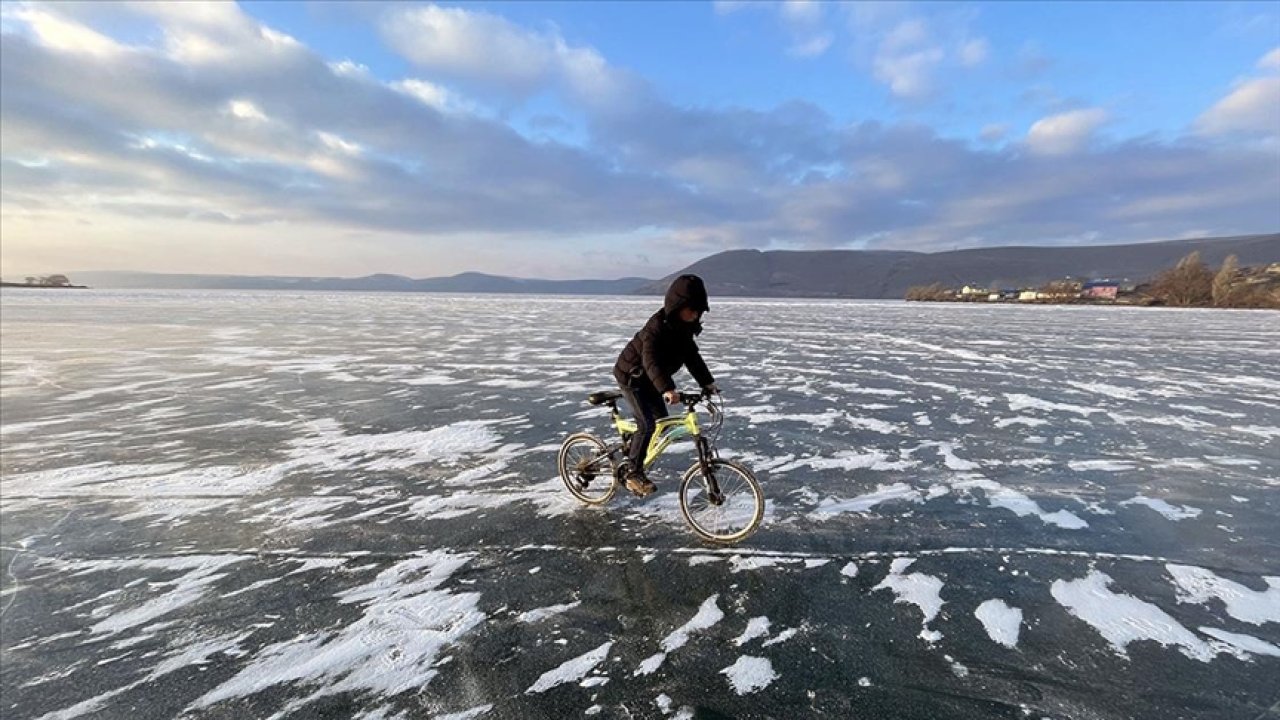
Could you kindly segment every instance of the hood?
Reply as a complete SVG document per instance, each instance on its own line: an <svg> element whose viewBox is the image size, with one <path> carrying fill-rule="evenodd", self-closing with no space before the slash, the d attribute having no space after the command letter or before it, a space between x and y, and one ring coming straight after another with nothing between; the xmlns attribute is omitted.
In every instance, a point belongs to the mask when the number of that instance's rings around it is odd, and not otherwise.
<svg viewBox="0 0 1280 720"><path fill-rule="evenodd" d="M696 275L686 274L678 277L672 282L666 293L664 301L664 311L669 316L673 316L680 308L688 307L705 312L709 310L708 297L703 280Z"/></svg>

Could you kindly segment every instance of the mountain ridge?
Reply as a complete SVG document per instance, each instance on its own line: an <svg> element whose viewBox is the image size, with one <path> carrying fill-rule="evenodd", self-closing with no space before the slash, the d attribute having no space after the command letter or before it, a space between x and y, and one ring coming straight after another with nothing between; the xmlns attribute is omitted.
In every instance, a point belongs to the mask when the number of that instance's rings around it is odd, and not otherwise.
<svg viewBox="0 0 1280 720"><path fill-rule="evenodd" d="M672 277L687 273L701 274L713 296L902 299L910 286L937 283L954 286L974 284L990 287L1031 287L1066 277L1145 281L1192 251L1200 251L1205 262L1216 267L1227 255L1236 254L1242 266L1280 261L1280 233L1265 234L1092 246L1009 246L965 249L932 253L894 250L776 250L734 249L708 256L660 279L629 277L615 279L549 280L466 272L444 277L417 279L397 274L377 273L356 278L222 275L112 271L85 271L69 274L79 283L106 289L204 289L608 295L651 295L664 293Z"/></svg>

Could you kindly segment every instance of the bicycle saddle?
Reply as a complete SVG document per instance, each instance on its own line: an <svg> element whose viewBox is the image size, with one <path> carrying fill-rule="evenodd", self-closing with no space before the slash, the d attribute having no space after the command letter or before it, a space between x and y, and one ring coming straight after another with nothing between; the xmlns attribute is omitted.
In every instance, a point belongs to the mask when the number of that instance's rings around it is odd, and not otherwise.
<svg viewBox="0 0 1280 720"><path fill-rule="evenodd" d="M614 402L623 396L621 393L615 392L602 391L593 393L587 397L588 402L593 405L599 405Z"/></svg>

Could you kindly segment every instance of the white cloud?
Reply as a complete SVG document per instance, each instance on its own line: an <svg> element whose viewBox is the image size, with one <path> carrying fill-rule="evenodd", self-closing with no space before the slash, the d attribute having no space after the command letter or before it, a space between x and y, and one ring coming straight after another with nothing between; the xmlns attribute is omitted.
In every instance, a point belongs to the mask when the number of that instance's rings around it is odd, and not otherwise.
<svg viewBox="0 0 1280 720"><path fill-rule="evenodd" d="M1026 137L1026 144L1032 152L1045 155L1059 155L1073 153L1085 148L1098 128L1108 121L1107 111L1097 108L1091 108L1071 111L1043 118L1032 125Z"/></svg>
<svg viewBox="0 0 1280 720"><path fill-rule="evenodd" d="M354 78L370 78L372 77L368 67L362 64L353 61L349 59L340 61L327 63L329 67L335 75Z"/></svg>
<svg viewBox="0 0 1280 720"><path fill-rule="evenodd" d="M896 96L911 99L922 99L930 95L934 89L932 74L946 56L941 48L934 47L917 50L912 52L896 53L882 52L875 57L874 66L876 78L887 84Z"/></svg>
<svg viewBox="0 0 1280 720"><path fill-rule="evenodd" d="M1280 70L1280 46L1265 55L1258 62L1258 69L1263 70Z"/></svg>
<svg viewBox="0 0 1280 720"><path fill-rule="evenodd" d="M363 149L358 143L350 142L333 133L322 131L317 131L317 136L324 146L334 151L351 156L358 156L362 153Z"/></svg>
<svg viewBox="0 0 1280 720"><path fill-rule="evenodd" d="M962 64L967 67L974 67L982 64L987 59L990 49L989 44L983 37L965 42L961 47L959 53L959 58Z"/></svg>
<svg viewBox="0 0 1280 720"><path fill-rule="evenodd" d="M569 99L597 108L606 108L626 101L637 92L637 86L625 72L613 67L593 48L570 45L555 32L541 33L526 29L499 16L479 11L430 5L424 7L400 8L384 13L379 29L390 46L405 58L425 69L481 91L496 92L509 99L521 100L546 90L561 89Z"/></svg>
<svg viewBox="0 0 1280 720"><path fill-rule="evenodd" d="M227 109L230 114L239 119L262 122L267 120L266 115L253 102L246 100L232 100L228 105Z"/></svg>
<svg viewBox="0 0 1280 720"><path fill-rule="evenodd" d="M381 24L382 33L398 53L422 67L451 74L467 80L496 85L521 94L533 93L547 83L555 69L556 59L552 40L527 31L499 16L457 8L427 7L402 8L387 13Z"/></svg>
<svg viewBox="0 0 1280 720"><path fill-rule="evenodd" d="M748 0L713 0L712 4L713 10L716 14L722 16L732 14L758 5L759 3Z"/></svg>
<svg viewBox="0 0 1280 720"><path fill-rule="evenodd" d="M867 247L929 250L964 243L1034 243L1098 232L1105 242L1173 236L1187 228L1210 227L1225 233L1266 231L1280 226L1273 190L1280 182L1278 146L1246 146L1225 135L1220 142L1106 143L1077 155L1107 116L1098 108L1044 118L1021 142L1009 143L1008 126L990 125L979 134L988 144L943 138L925 126L836 120L812 103L797 101L766 109L675 105L620 71L599 51L504 22L548 60L537 86L599 97L623 90L627 101L566 111L580 130L571 146L547 137L531 142L500 114L466 113L461 88L437 70L385 84L352 60L333 60L246 19L235 6L198 6L190 18L175 8L151 9L163 39L177 30L235 47L239 56L214 67L159 47L129 47L114 56L66 52L40 40L31 23L7 18L18 30L3 33L5 97L0 109L3 145L4 262L53 268L109 262L146 269L347 274L392 270L423 275L472 269L519 274L523 265L561 274L627 274L626 263L571 266L564 249L575 242L615 259L643 233L662 274L711 251L732 247ZM901 13L878 37L907 66L912 55L946 47L945 64L974 33L942 23L903 25ZM926 70L895 74L907 93L941 80ZM113 41L90 17L84 27Z"/></svg>
<svg viewBox="0 0 1280 720"><path fill-rule="evenodd" d="M1009 124L997 123L999 124L989 124L983 127L980 132L980 138L984 141L992 143L1001 141L1008 135L1009 129Z"/></svg>
<svg viewBox="0 0 1280 720"><path fill-rule="evenodd" d="M780 7L780 12L785 21L789 23L804 25L811 25L821 22L823 15L823 5L815 0L784 0Z"/></svg>
<svg viewBox="0 0 1280 720"><path fill-rule="evenodd" d="M426 105L441 111L447 110L450 105L450 94L445 88L420 79L406 79L398 82L392 83L391 87L396 90L412 97Z"/></svg>
<svg viewBox="0 0 1280 720"><path fill-rule="evenodd" d="M124 52L126 48L114 40L83 25L50 12L30 7L22 7L11 15L26 24L42 44L56 51L106 57L116 56Z"/></svg>
<svg viewBox="0 0 1280 720"><path fill-rule="evenodd" d="M788 50L788 54L794 57L810 58L819 56L823 54L829 49L833 42L834 38L833 34L826 34L816 35L792 45Z"/></svg>
<svg viewBox="0 0 1280 720"><path fill-rule="evenodd" d="M1255 133L1267 136L1280 136L1280 75L1246 80L1198 118L1195 126L1198 131L1207 135L1221 135L1233 133Z"/></svg>
<svg viewBox="0 0 1280 720"><path fill-rule="evenodd" d="M869 63L874 78L886 85L897 98L915 101L932 100L938 93L940 79L960 68L973 68L986 61L990 48L986 39L972 36L968 29L971 19L968 13L959 11L928 15L904 15L897 4L884 11L866 12L860 3L853 10L855 46L872 47Z"/></svg>

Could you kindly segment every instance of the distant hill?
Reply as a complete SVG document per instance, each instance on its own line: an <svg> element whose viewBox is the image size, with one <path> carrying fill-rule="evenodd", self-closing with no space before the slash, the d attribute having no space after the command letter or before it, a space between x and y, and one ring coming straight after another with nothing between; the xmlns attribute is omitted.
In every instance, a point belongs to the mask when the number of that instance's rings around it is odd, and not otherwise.
<svg viewBox="0 0 1280 720"><path fill-rule="evenodd" d="M1193 251L1200 251L1203 261L1217 267L1227 255L1236 254L1242 266L1280 261L1280 233L1272 234L1119 245L1054 247L993 247L933 253L894 251L778 251L734 250L709 256L667 277L641 287L638 293L661 294L674 276L688 272L702 276L712 296L789 297L903 298L909 287L937 283L958 287L967 284L1010 288L1034 286L1065 277L1144 281Z"/></svg>
<svg viewBox="0 0 1280 720"><path fill-rule="evenodd" d="M568 280L562 281L503 277L470 272L448 277L416 279L398 275L378 274L355 278L173 274L105 271L71 273L75 278L101 289L211 289L400 292L583 294L631 294L638 288L653 281L643 278L624 278L616 280Z"/></svg>
<svg viewBox="0 0 1280 720"><path fill-rule="evenodd" d="M939 283L956 287L971 283L991 287L1039 286L1048 281L1068 277L1145 281L1196 249L1208 264L1218 266L1227 255L1236 254L1242 266L1280 261L1280 233L1119 245L1057 247L994 247L934 253L902 251L779 251L735 250L712 255L662 279L626 278L614 280L545 280L507 277L471 272L446 277L418 279L383 273L355 278L214 275L123 272L74 272L72 278L99 289L210 289L330 291L569 294L597 295L662 294L673 276L691 272L704 277L711 295L763 297L903 298L909 286Z"/></svg>

